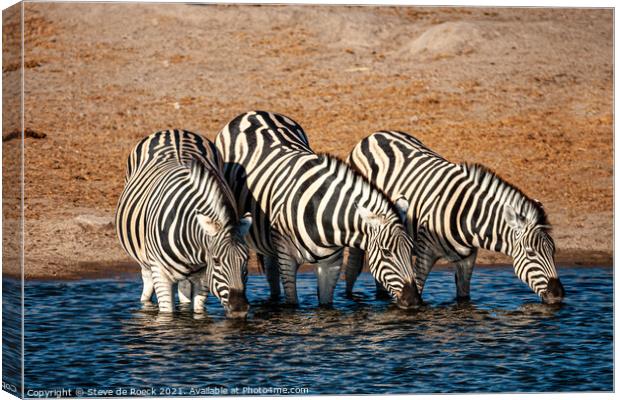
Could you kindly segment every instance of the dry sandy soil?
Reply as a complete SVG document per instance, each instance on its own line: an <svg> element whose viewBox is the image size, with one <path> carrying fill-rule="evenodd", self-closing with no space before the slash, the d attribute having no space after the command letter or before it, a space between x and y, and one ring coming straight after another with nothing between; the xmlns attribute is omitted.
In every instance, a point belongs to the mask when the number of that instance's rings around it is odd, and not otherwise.
<svg viewBox="0 0 620 400"><path fill-rule="evenodd" d="M25 127L42 136L25 138L25 276L31 278L71 278L139 271L118 245L111 222L117 199L122 189L126 156L141 137L164 128L186 128L213 139L223 125L238 114L251 109L264 109L289 115L304 127L315 150L343 156L363 137L379 129L406 130L452 161L481 162L544 204L553 223L559 264L612 264L613 108L613 11L609 9L522 9L299 6L235 6L167 4L65 4L25 3ZM19 139L3 141L4 272L18 273ZM3 12L4 136L19 128L19 10ZM510 263L508 257L484 252L479 263Z"/></svg>

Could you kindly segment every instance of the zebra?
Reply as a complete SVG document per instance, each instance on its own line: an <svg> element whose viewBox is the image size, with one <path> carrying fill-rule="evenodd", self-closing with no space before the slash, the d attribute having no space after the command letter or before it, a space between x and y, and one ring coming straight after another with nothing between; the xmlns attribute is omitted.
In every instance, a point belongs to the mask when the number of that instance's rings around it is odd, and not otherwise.
<svg viewBox="0 0 620 400"><path fill-rule="evenodd" d="M439 257L456 264L455 280L458 300L470 300L470 282L478 248L505 253L513 258L514 272L546 303L560 303L565 293L557 273L554 260L555 246L550 233L551 228L545 211L541 203L528 197L520 190L480 164L453 164L427 147L419 140L405 133L396 131L379 131L365 138L354 147L347 160L350 165L393 198L402 194L411 202L407 213L406 226L416 245L416 259L414 268L418 290L422 293L426 278ZM363 265L363 253L352 248L350 260L345 269L347 295L351 293L356 278Z"/></svg>
<svg viewBox="0 0 620 400"><path fill-rule="evenodd" d="M301 126L286 116L263 111L252 111L237 116L222 129L216 138L216 145L224 160L224 176L235 194L239 211L250 211L254 221L247 239L248 244L262 258L273 301L280 297L280 279L284 288L286 304L297 305L296 276L298 267L303 263L316 264L319 306L330 306L333 301L333 294L342 266L344 247L354 247L366 250L369 255L371 274L387 288L400 308L414 308L421 305L411 266L413 243L401 222L408 203L403 199L394 204L362 176L351 169L345 162L327 154L316 154L311 150L306 135Z"/></svg>
<svg viewBox="0 0 620 400"><path fill-rule="evenodd" d="M179 298L183 300L182 292L193 297L193 312L203 312L205 299L209 291L217 297L230 317L244 317L250 308L245 295L247 272L248 249L244 239L251 225L252 217L248 214L239 219L233 197L221 173L222 162L213 143L192 132L174 129L157 132L142 139L128 156L124 189L118 202L115 219L117 235L124 250L141 265L143 288L141 299L142 303L150 303L154 290L157 297L159 310L172 313L174 306L172 286L179 281ZM188 280L189 291L183 289L184 280Z"/></svg>

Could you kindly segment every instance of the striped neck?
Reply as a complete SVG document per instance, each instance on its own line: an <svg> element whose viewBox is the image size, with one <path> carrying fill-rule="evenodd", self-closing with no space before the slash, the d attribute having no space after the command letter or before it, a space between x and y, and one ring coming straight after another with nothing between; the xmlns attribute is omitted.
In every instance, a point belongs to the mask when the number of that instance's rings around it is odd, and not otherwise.
<svg viewBox="0 0 620 400"><path fill-rule="evenodd" d="M362 217L361 209L382 218L387 222L394 220L398 222L398 214L394 207L385 194L368 182L366 178L356 172L343 162L330 156L320 155L326 158L334 178L329 186L331 190L323 192L317 212L322 216L319 225L319 230L331 231L329 235L333 238L333 245L367 249L368 234L371 230L368 219Z"/></svg>
<svg viewBox="0 0 620 400"><path fill-rule="evenodd" d="M471 181L471 185L462 203L462 212L460 220L460 226L468 243L475 247L506 254L512 257L516 234L514 230L510 227L505 218L505 207L511 207L529 223L544 225L548 225L546 214L539 203L529 198L517 188L505 181L490 170L483 166L475 164L462 164L461 166Z"/></svg>
<svg viewBox="0 0 620 400"><path fill-rule="evenodd" d="M188 225L185 231L190 234L186 237L180 234L179 238L187 248L199 250L194 254L188 254L192 262L197 264L208 263L206 247L214 240L200 223L200 219L212 221L222 228L236 223L238 219L237 212L233 204L232 196L217 174L210 170L202 164L193 161L189 168L185 169L188 173L187 178L188 189L191 194L187 203L184 204L188 211L190 217L185 221Z"/></svg>

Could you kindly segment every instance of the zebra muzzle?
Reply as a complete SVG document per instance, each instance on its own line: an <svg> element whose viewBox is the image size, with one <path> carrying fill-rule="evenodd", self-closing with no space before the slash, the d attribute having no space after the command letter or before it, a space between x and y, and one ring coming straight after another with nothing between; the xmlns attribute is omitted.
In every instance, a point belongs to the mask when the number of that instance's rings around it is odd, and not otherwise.
<svg viewBox="0 0 620 400"><path fill-rule="evenodd" d="M249 304L245 295L244 291L232 289L230 292L227 305L226 310L227 317L232 318L244 318L247 316L249 309Z"/></svg>
<svg viewBox="0 0 620 400"><path fill-rule="evenodd" d="M412 309L417 308L423 305L423 302L416 285L411 283L407 283L403 288L400 293L396 297L396 304L399 308L404 309Z"/></svg>
<svg viewBox="0 0 620 400"><path fill-rule="evenodd" d="M542 293L541 298L542 296L542 301L546 304L554 304L561 303L565 295L565 291L562 284L558 278L550 278L548 282L546 291Z"/></svg>

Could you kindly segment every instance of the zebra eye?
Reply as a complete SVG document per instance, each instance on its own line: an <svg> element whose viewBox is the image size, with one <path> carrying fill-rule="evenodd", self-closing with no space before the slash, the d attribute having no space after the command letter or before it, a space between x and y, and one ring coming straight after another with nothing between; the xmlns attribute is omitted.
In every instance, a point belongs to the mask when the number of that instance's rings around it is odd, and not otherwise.
<svg viewBox="0 0 620 400"><path fill-rule="evenodd" d="M536 257L536 252L532 249L531 248L527 248L526 251L526 253L529 258L533 258Z"/></svg>
<svg viewBox="0 0 620 400"><path fill-rule="evenodd" d="M387 258L391 258L393 255L393 254L390 250L384 249L381 250L383 257Z"/></svg>
<svg viewBox="0 0 620 400"><path fill-rule="evenodd" d="M220 261L219 257L213 257L214 264L219 266L221 264Z"/></svg>

